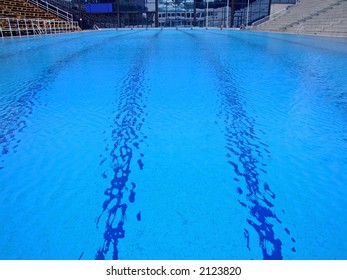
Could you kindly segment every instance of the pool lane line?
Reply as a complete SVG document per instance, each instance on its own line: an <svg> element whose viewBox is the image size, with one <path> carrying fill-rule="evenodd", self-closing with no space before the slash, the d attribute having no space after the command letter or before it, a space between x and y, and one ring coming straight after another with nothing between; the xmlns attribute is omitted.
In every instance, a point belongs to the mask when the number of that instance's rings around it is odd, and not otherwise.
<svg viewBox="0 0 347 280"><path fill-rule="evenodd" d="M143 159L144 155L141 151L141 146L147 137L142 130L147 115L146 110L146 104L150 89L147 83L147 73L149 58L151 51L153 40L152 40L138 50L135 56L131 67L124 76L120 90L120 95L112 126L111 144L107 144L105 149L111 158L111 172L104 171L102 177L107 181L110 173L111 178L104 192L106 198L103 204L101 213L96 222L97 228L104 226L103 243L97 250L95 255L95 259L100 260L106 259L111 257L115 260L119 259L119 252L118 245L121 239L125 238L125 231L124 227L127 219L136 219L139 223L142 218L140 210L135 217L127 217L127 210L129 206L135 202L136 196L135 189L139 183L132 181L130 175L134 166L137 166L138 170L143 170L144 166ZM100 163L100 166L104 165L107 158L103 158ZM160 31L152 35L152 39L156 39Z"/></svg>
<svg viewBox="0 0 347 280"><path fill-rule="evenodd" d="M273 229L273 222L281 223L272 209L274 205L275 194L271 191L269 186L266 182L262 182L260 172L266 173L266 163L265 158L270 155L269 148L266 144L262 143L255 132L255 120L246 113L245 105L238 88L233 86L237 81L231 79L232 75L219 61L211 61L211 65L216 73L217 86L222 102L221 111L218 116L224 124L225 128L226 145L228 162L233 168L235 175L233 186L237 186L236 190L240 197L239 203L243 207L249 210L250 217L246 219L247 223L252 226L258 235L259 239L259 244L264 259L282 259L282 241L275 237L275 233ZM248 238L252 238L252 232L246 228L244 230L248 248L249 248L249 242ZM267 244L271 244L273 248L268 248Z"/></svg>
<svg viewBox="0 0 347 280"><path fill-rule="evenodd" d="M95 259L105 259L110 249L112 249L112 259L119 259L118 245L119 239L125 238L124 222L125 224L126 211L128 206L127 200L132 204L135 200L135 194L136 182L129 182L129 176L131 172L131 166L134 155L134 149L139 149L139 144L144 141L145 136L141 136L141 128L144 121L144 111L141 107L147 93L144 87L144 69L140 68L145 65L140 61L142 56L138 56L136 60L135 66L130 69L125 76L121 90L118 106L118 113L114 120L112 134L113 145L110 152L113 177L109 183L110 185L104 192L106 199L103 204L101 213L97 220L97 226L100 227L100 220L103 215L107 216L104 228L104 239L103 244L96 252ZM107 179L108 175L104 172L103 178ZM142 160L138 159L142 164Z"/></svg>
<svg viewBox="0 0 347 280"><path fill-rule="evenodd" d="M133 31L128 33L109 37L95 44L85 47L78 51L72 53L59 60L51 66L46 69L36 78L23 84L20 88L10 91L20 96L16 100L12 100L3 108L1 108L0 115L0 170L4 168L5 161L4 157L9 155L11 152L16 153L17 148L21 141L21 139L17 139L17 136L27 127L28 123L27 121L33 112L35 106L39 101L41 92L48 89L60 72L66 68L67 66L86 54L93 51L98 48L106 47L108 42L120 37L131 35L143 31Z"/></svg>
<svg viewBox="0 0 347 280"><path fill-rule="evenodd" d="M246 111L246 102L242 97L242 93L237 86L238 81L234 73L228 70L231 68L227 63L221 61L218 56L207 48L201 48L202 41L195 34L184 32L193 39L196 44L196 48L205 53L204 59L211 67L215 81L217 92L221 99L221 108L217 116L224 124L225 130L226 147L227 151L226 155L229 165L231 165L235 175L233 185L240 198L238 203L249 212L246 221L249 226L244 228L244 236L248 250L253 250L250 246L250 241L253 235L251 229L256 232L259 240L259 247L262 253L263 259L283 259L282 250L282 241L276 235L273 224L282 225L274 210L274 201L276 196L267 183L261 179L261 173L267 173L266 168L267 164L265 159L271 157L268 145L262 142L256 133L256 121ZM290 234L289 230L285 228L285 233ZM292 247L292 251L295 252L295 247Z"/></svg>

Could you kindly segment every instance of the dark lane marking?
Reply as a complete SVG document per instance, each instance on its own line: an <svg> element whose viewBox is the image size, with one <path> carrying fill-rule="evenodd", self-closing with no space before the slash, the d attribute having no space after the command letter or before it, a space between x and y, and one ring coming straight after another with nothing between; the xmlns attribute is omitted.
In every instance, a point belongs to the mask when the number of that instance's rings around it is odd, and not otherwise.
<svg viewBox="0 0 347 280"><path fill-rule="evenodd" d="M228 151L226 155L229 163L237 176L234 181L237 182L236 189L241 198L239 201L242 207L248 208L250 217L246 219L247 223L255 230L259 238L259 243L262 253L264 259L283 259L282 252L282 241L278 238L276 238L273 223L282 223L273 211L275 195L271 190L268 184L262 181L260 172L267 173L263 167L266 166L265 159L270 157L268 146L260 141L255 132L255 120L247 114L245 107L245 101L242 100L240 89L236 86L238 83L233 74L229 71L230 67L224 66L221 62L216 59L211 58L210 63L215 71L218 88L222 103L221 108L221 112L217 115L224 123L226 132L225 135L227 142L226 147ZM250 251L249 242L252 234L245 228L245 236L247 247Z"/></svg>
<svg viewBox="0 0 347 280"><path fill-rule="evenodd" d="M145 121L146 112L145 111L149 89L147 86L146 71L148 66L148 60L151 49L151 45L144 47L138 51L130 68L124 77L120 93L117 110L117 115L113 121L112 130L112 147L109 153L111 157L111 172L113 177L109 183L110 185L105 191L106 199L103 204L103 210L97 221L98 228L102 217L106 216L104 236L103 244L96 252L95 259L102 260L107 258L111 248L112 255L112 259L119 259L119 252L118 248L119 240L125 238L125 231L124 227L128 203L134 203L136 196L135 190L137 186L135 182L131 182L129 176L131 172L131 167L137 166L141 171L144 167L142 160L144 154L139 152L141 143L148 137L142 133L142 128ZM141 221L141 211L136 216L136 221ZM157 37L159 33L156 33L153 38ZM105 151L109 149L107 144ZM102 178L108 178L104 174Z"/></svg>
<svg viewBox="0 0 347 280"><path fill-rule="evenodd" d="M110 153L112 162L112 169L113 177L110 182L110 186L106 189L105 194L108 198L104 201L102 214L98 218L97 224L98 226L102 215L107 215L104 236L104 243L98 250L95 257L97 259L105 259L111 245L113 250L112 259L118 259L118 241L125 237L124 225L126 212L128 206L127 201L131 203L135 202L135 190L136 184L132 181L128 187L129 176L131 172L131 163L134 156L134 149L139 149L138 143L144 141L144 137L140 130L143 118L145 114L144 109L144 104L148 93L145 87L145 66L143 62L142 55L139 55L136 60L133 67L126 73L121 90L116 119L115 117L114 121L112 135L112 139L114 142L113 147Z"/></svg>
<svg viewBox="0 0 347 280"><path fill-rule="evenodd" d="M243 99L241 90L237 87L240 83L237 78L237 70L232 69L225 61L223 61L213 52L201 45L204 42L194 35L196 34L186 33L195 39L196 47L206 54L204 56L205 61L209 64L215 78L215 82L221 102L221 108L217 116L223 123L225 128L225 135L227 152L226 156L235 174L233 182L237 193L241 198L237 200L242 207L248 209L249 217L246 218L247 225L257 233L259 241L259 245L264 259L283 259L282 250L282 241L276 237L273 225L282 223L274 212L274 200L276 197L275 193L271 190L269 184L261 180L261 173L267 173L266 168L266 159L271 158L269 148L256 134L256 124L255 119L248 114L246 110L246 101ZM251 230L244 228L244 237L246 240L246 247L251 251L250 242L252 235Z"/></svg>

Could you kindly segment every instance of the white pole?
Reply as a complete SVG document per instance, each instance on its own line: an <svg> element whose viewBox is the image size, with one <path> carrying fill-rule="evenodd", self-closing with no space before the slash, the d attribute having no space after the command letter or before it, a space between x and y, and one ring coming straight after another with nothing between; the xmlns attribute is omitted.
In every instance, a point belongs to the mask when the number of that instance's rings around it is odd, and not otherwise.
<svg viewBox="0 0 347 280"><path fill-rule="evenodd" d="M12 29L9 17L7 20L8 20L9 29L11 34L11 39L13 36Z"/></svg>
<svg viewBox="0 0 347 280"><path fill-rule="evenodd" d="M229 0L227 0L226 15L226 28L230 27L228 25L228 21L229 7Z"/></svg>
<svg viewBox="0 0 347 280"><path fill-rule="evenodd" d="M33 20L29 20L31 21L31 28L34 36L36 36L34 25Z"/></svg>
<svg viewBox="0 0 347 280"><path fill-rule="evenodd" d="M247 20L246 25L246 27L248 27L249 17L249 7L250 3L249 2L251 1L248 0L247 13L247 17L246 22Z"/></svg>
<svg viewBox="0 0 347 280"><path fill-rule="evenodd" d="M25 18L24 20L26 31L27 37L29 34L27 24L27 22Z"/></svg>
<svg viewBox="0 0 347 280"><path fill-rule="evenodd" d="M47 34L47 21L44 21L45 34Z"/></svg>
<svg viewBox="0 0 347 280"><path fill-rule="evenodd" d="M18 17L17 19L17 26L19 34L19 37L21 37L21 31Z"/></svg>

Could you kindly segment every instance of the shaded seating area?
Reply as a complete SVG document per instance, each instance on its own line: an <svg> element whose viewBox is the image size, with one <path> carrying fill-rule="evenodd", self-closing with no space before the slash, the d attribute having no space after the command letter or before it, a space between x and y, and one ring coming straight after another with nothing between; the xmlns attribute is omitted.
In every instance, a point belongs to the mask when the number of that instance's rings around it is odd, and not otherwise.
<svg viewBox="0 0 347 280"><path fill-rule="evenodd" d="M37 6L30 1L24 0L11 1L7 0L0 0L0 37L6 37L48 34L72 32L80 30L77 23L60 17L48 11L48 3L46 11L44 8L45 2L37 2Z"/></svg>

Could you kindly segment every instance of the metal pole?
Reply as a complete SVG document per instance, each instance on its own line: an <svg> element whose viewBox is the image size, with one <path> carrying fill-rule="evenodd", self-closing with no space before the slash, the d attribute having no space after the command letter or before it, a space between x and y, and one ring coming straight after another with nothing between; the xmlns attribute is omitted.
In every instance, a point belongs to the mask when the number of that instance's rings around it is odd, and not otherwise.
<svg viewBox="0 0 347 280"><path fill-rule="evenodd" d="M229 0L227 0L226 15L226 28L228 28L228 20L229 6Z"/></svg>
<svg viewBox="0 0 347 280"><path fill-rule="evenodd" d="M235 7L235 0L232 0L231 14L230 23L230 27L234 27L234 23Z"/></svg>
<svg viewBox="0 0 347 280"><path fill-rule="evenodd" d="M27 37L29 34L27 24L27 22L25 18L24 20L26 31Z"/></svg>
<svg viewBox="0 0 347 280"><path fill-rule="evenodd" d="M249 17L249 8L250 0L248 0L247 11L246 27L248 27Z"/></svg>
<svg viewBox="0 0 347 280"><path fill-rule="evenodd" d="M45 34L47 34L47 21L44 21L44 24Z"/></svg>
<svg viewBox="0 0 347 280"><path fill-rule="evenodd" d="M38 34L41 35L40 30L40 22L41 21L37 20L37 26Z"/></svg>
<svg viewBox="0 0 347 280"><path fill-rule="evenodd" d="M30 20L31 24L31 28L34 36L36 36L34 26L33 20Z"/></svg>
<svg viewBox="0 0 347 280"><path fill-rule="evenodd" d="M206 30L208 27L208 14L209 4L209 0L206 0L207 4L206 15Z"/></svg>
<svg viewBox="0 0 347 280"><path fill-rule="evenodd" d="M116 2L117 16L117 28L120 28L120 2L119 4L120 0L119 0Z"/></svg>
<svg viewBox="0 0 347 280"><path fill-rule="evenodd" d="M194 8L193 6L194 10L193 11L194 15L192 16L194 16L193 19L193 25L195 28L196 24L196 14L197 4L197 0L194 0Z"/></svg>
<svg viewBox="0 0 347 280"><path fill-rule="evenodd" d="M155 27L159 27L159 19L158 4L158 0L155 0Z"/></svg>
<svg viewBox="0 0 347 280"><path fill-rule="evenodd" d="M271 10L272 0L269 0L268 14L269 17L271 13Z"/></svg>
<svg viewBox="0 0 347 280"><path fill-rule="evenodd" d="M10 22L10 19L8 18L9 29L11 34L11 39L13 37L12 30Z"/></svg>
<svg viewBox="0 0 347 280"><path fill-rule="evenodd" d="M80 28L82 28L82 17L81 4L81 0L79 0L78 5L79 3L79 18Z"/></svg>
<svg viewBox="0 0 347 280"><path fill-rule="evenodd" d="M21 36L21 32L20 27L19 20L17 17L17 25L19 36L20 38Z"/></svg>
<svg viewBox="0 0 347 280"><path fill-rule="evenodd" d="M177 25L177 11L176 13L177 9L177 4L175 4L175 13L174 26L175 28Z"/></svg>

